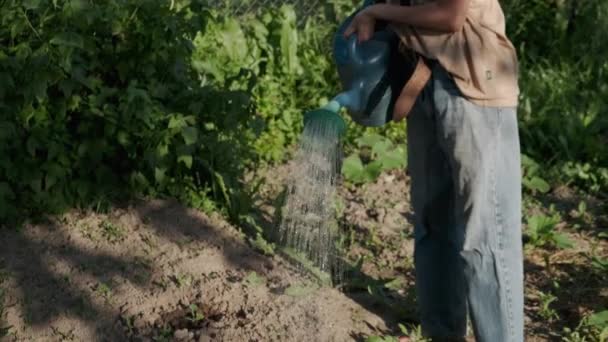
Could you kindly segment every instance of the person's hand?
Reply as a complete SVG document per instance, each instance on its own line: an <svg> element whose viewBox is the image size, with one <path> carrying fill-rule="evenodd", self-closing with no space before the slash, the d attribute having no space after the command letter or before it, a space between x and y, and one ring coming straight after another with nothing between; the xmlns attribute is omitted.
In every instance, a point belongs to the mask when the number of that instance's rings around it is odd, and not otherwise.
<svg viewBox="0 0 608 342"><path fill-rule="evenodd" d="M370 39L373 35L375 27L375 23L376 19L372 13L370 6L357 14L353 19L350 24L344 32L344 36L348 38L350 36L354 33L356 33L359 42L363 42Z"/></svg>

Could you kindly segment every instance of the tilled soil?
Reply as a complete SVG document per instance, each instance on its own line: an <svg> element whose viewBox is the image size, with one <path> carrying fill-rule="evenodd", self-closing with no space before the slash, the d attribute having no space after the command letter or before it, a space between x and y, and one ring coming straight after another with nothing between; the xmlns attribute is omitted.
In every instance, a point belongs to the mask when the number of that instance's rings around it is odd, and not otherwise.
<svg viewBox="0 0 608 342"><path fill-rule="evenodd" d="M24 341L141 341L164 340L187 341L349 341L385 328L383 320L337 290L319 286L294 270L279 257L268 257L254 251L246 244L238 231L218 218L213 218L175 203L160 200L140 203L129 208L113 210L110 214L72 213L47 224L31 225L19 231L4 231L0 254L5 311L1 327L10 327L7 340Z"/></svg>
<svg viewBox="0 0 608 342"><path fill-rule="evenodd" d="M340 290L320 286L278 255L268 256L256 251L247 243L245 236L218 216L211 217L171 201L142 201L107 213L73 212L43 224L29 225L22 229L1 231L0 266L0 317L0 333L8 341L363 341L368 335L397 334L396 323L417 324L414 278L412 215L408 197L409 179L404 171L384 173L375 182L359 186L341 186L337 217L348 247L346 257L353 268ZM523 219L536 214L553 215L548 208L552 206L562 217L555 230L566 235L573 243L572 248L560 249L546 245L534 246L526 236L526 332L528 341L560 341L568 336L565 328L576 329L585 316L608 308L608 275L600 261L608 259L608 203L590 197L584 198L567 188L558 188L536 200L536 205L528 205ZM276 225L275 210L279 204L288 165L264 171L265 183L258 195L259 222L267 229ZM577 209L581 200L587 203L586 213Z"/></svg>

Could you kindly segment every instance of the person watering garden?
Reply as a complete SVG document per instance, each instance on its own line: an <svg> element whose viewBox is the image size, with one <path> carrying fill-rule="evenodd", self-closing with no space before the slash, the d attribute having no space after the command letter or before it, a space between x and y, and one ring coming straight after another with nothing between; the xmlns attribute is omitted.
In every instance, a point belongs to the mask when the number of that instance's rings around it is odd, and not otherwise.
<svg viewBox="0 0 608 342"><path fill-rule="evenodd" d="M433 75L418 95L414 106L407 118L408 157L411 180L411 197L414 210L416 287L423 332L435 341L464 340L469 313L476 340L482 342L523 341L523 262L521 232L521 191L520 150L516 109L518 102L518 64L516 52L505 32L505 18L498 0L450 0L417 1L409 6L390 3L373 4L358 13L345 31L345 36L356 34L360 43L372 37L377 20L387 21L399 37L402 46L422 55Z"/></svg>

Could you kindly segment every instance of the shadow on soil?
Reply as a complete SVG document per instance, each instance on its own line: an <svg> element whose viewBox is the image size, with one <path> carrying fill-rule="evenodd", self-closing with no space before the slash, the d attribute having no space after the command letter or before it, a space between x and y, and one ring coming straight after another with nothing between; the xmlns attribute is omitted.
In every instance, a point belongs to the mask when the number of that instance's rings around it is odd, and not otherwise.
<svg viewBox="0 0 608 342"><path fill-rule="evenodd" d="M50 329L58 336L70 336L71 331L56 331L52 323L61 316L85 321L96 330L96 334L101 341L125 340L123 328L118 322L120 310L117 306L101 305L93 297L98 295L95 289L98 285L126 281L140 288L152 288L150 276L157 266L152 263L130 255L137 250L137 245L125 255L118 256L98 251L94 248L82 248L73 242L69 231L57 224L51 223L18 230L3 230L0 252L0 300L5 285L13 286L12 296L4 301L4 307L20 306L26 329ZM207 246L221 250L230 269L264 272L268 259L254 252L243 242L236 238L234 230L215 226L203 214L188 209L174 201L157 200L136 205L134 211L144 225L138 228L143 233L150 233L160 238L163 243L203 242ZM71 283L70 274L88 278L87 287ZM0 332L8 326L0 306ZM10 328L5 334L12 334Z"/></svg>
<svg viewBox="0 0 608 342"><path fill-rule="evenodd" d="M145 273L136 259L122 259L108 254L82 250L70 244L70 238L60 231L55 224L39 226L37 233L49 238L40 240L28 235L29 231L3 231L3 247L0 251L1 266L6 273L6 277L13 279L21 298L6 298L5 307L16 305L22 306L23 320L29 327L36 328L49 326L53 329L52 322L60 316L74 317L85 321L96 327L99 335L110 340L118 338L113 321L101 319L112 316L109 309L95 305L90 291L72 286L69 275L74 270L87 273L96 281L92 286L103 283L109 283L116 277L125 279L142 287L147 280L140 275ZM63 263L62 274L53 270L58 263ZM55 332L59 334L70 334L70 332Z"/></svg>
<svg viewBox="0 0 608 342"><path fill-rule="evenodd" d="M564 327L576 328L585 315L592 311L597 312L604 310L608 304L608 294L605 287L608 282L608 274L597 269L589 264L573 263L562 263L552 264L548 271L547 267L536 265L526 261L525 265L526 283L532 286L532 291L537 293L528 293L533 299L526 301L526 315L534 321L546 323L542 325L532 325L532 330L527 333L532 336L541 336L552 337L551 332L561 332ZM554 296L554 300L548 305L548 310L542 310L543 302L539 295L538 291L550 296Z"/></svg>

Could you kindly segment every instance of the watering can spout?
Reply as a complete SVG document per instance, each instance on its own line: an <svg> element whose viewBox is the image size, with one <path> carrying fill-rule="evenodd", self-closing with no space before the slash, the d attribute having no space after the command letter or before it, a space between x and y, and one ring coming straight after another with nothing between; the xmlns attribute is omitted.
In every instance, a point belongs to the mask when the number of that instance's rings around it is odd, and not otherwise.
<svg viewBox="0 0 608 342"><path fill-rule="evenodd" d="M360 91L356 89L351 89L341 93L335 97L333 101L339 103L340 107L344 107L350 111L355 112L360 112L362 109L360 95Z"/></svg>

